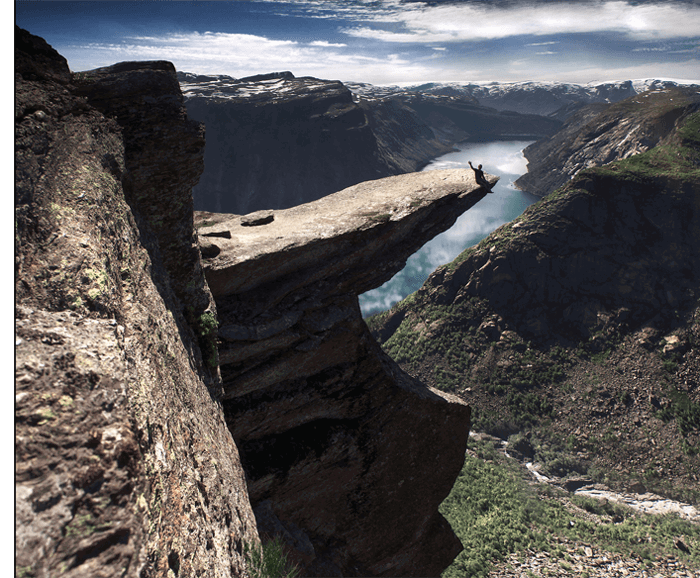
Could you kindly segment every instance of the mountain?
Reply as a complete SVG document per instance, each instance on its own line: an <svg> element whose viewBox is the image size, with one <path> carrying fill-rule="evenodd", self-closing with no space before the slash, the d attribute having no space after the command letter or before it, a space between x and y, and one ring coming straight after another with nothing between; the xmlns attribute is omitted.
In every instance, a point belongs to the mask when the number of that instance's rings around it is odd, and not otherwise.
<svg viewBox="0 0 700 578"><path fill-rule="evenodd" d="M193 191L196 209L243 214L263 209L282 209L314 200L360 182L418 169L433 158L452 149L437 140L431 131L410 111L398 106L394 111L404 122L398 128L401 137L394 137L395 116L384 121L385 109L380 109L370 122L366 111L355 102L350 91L339 82L305 77L296 79L289 71L236 80L229 77L200 77L178 72L189 116L204 123L207 133L204 171Z"/></svg>
<svg viewBox="0 0 700 578"><path fill-rule="evenodd" d="M350 82L346 83L359 102L374 103L390 101L398 101L415 110L424 121L440 136L447 142L456 143L464 141L482 141L518 138L540 138L556 131L561 125L561 121L554 118L545 118L541 115L527 112L514 114L511 110L485 106L467 91L436 84L403 87L393 86L377 86L365 83Z"/></svg>
<svg viewBox="0 0 700 578"><path fill-rule="evenodd" d="M472 103L494 108L499 111L511 111L526 114L551 115L572 104L614 103L645 91L686 86L697 89L699 85L681 81L652 79L641 79L612 82L582 84L538 81L504 82L474 82L428 83L417 85L378 87L358 84L357 89L366 93L377 92L384 95L410 92L426 95L447 96L471 101Z"/></svg>
<svg viewBox="0 0 700 578"><path fill-rule="evenodd" d="M697 208L700 201L700 112L684 116L655 148L599 168L584 169L559 190L528 208L520 218L498 229L477 246L465 250L455 261L437 269L420 290L389 310L370 319L368 325L385 350L408 372L435 387L457 394L474 407L474 429L503 437L518 434L513 447L544 466L548 475L580 476L621 489L638 486L697 503L700 477L700 293L700 222ZM645 106L665 109L650 92Z"/></svg>
<svg viewBox="0 0 700 578"><path fill-rule="evenodd" d="M613 105L593 104L580 107L568 117L563 127L555 134L529 145L523 152L528 161L528 172L516 181L516 186L533 194L545 196L567 182L584 168L604 165L612 161L629 157L652 148L674 133L677 124L682 123L687 116L700 109L700 93L697 88L673 87L654 89L623 100Z"/></svg>
<svg viewBox="0 0 700 578"><path fill-rule="evenodd" d="M481 106L470 99L404 93L388 94L362 93L339 82L306 77L297 79L291 72L273 73L242 79L220 76L201 76L180 72L179 77L189 116L205 124L207 132L204 172L194 190L195 207L199 210L226 212L241 214L263 209L280 209L315 200L362 181L419 170L431 160L452 150L454 144L461 141L544 137L552 134L562 126L559 120L499 111Z"/></svg>

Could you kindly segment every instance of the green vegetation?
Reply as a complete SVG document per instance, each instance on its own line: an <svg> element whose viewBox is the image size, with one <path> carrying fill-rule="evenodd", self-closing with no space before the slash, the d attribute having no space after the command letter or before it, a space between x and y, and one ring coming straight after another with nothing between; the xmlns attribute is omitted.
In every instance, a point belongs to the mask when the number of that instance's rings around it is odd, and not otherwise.
<svg viewBox="0 0 700 578"><path fill-rule="evenodd" d="M491 442L472 442L475 455L468 455L462 470L450 494L442 504L440 510L464 545L464 550L443 574L445 578L466 576L479 577L487 575L493 563L504 559L508 554L528 550L549 552L562 558L561 562L566 563L566 554L557 546L556 537L562 537L586 543L596 543L600 548L648 559L671 554L691 567L700 568L700 525L681 519L676 515L656 516L639 514L627 507L585 497L573 496L567 505L566 493L542 486L538 493L525 479L526 473L514 462L502 457ZM682 536L691 554L680 552L673 543Z"/></svg>
<svg viewBox="0 0 700 578"><path fill-rule="evenodd" d="M700 429L700 404L692 402L686 393L673 388L668 391L669 402L657 413L657 417L665 422L675 419L677 423L680 435L684 436L692 432L698 432Z"/></svg>
<svg viewBox="0 0 700 578"><path fill-rule="evenodd" d="M196 319L196 329L198 333L198 340L203 358L210 367L215 370L218 364L217 347L218 323L215 315L210 311L205 311Z"/></svg>
<svg viewBox="0 0 700 578"><path fill-rule="evenodd" d="M246 544L244 548L244 552L250 575L253 578L294 578L299 575L299 571L297 567L289 562L281 539L276 538L265 543L259 548Z"/></svg>

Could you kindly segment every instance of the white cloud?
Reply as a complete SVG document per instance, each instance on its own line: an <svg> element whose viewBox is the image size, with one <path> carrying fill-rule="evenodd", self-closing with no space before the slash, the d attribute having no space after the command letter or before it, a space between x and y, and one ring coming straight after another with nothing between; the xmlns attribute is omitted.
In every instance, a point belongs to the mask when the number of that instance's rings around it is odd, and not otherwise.
<svg viewBox="0 0 700 578"><path fill-rule="evenodd" d="M309 46L322 47L347 47L347 44L341 43L331 43L326 41L322 41L321 40L317 41L314 41L310 43L309 42Z"/></svg>
<svg viewBox="0 0 700 578"><path fill-rule="evenodd" d="M59 47L60 53L66 57L72 70L77 71L110 65L120 61L133 60L167 60L172 62L178 70L206 74L226 74L237 77L282 70L291 70L297 76L310 76L388 84L415 78L423 78L430 75L431 68L426 65L412 62L399 54L391 54L386 56L347 51L344 44L316 41L304 44L289 40L274 40L259 36L244 34L195 32L187 34L169 34L161 36L132 36L122 43L94 43Z"/></svg>
<svg viewBox="0 0 700 578"><path fill-rule="evenodd" d="M478 4L453 4L432 6L421 4L392 12L397 22L403 24L404 30L400 32L377 29L367 25L344 28L344 32L352 36L389 42L420 43L440 43L503 38L519 35L542 35L607 32L620 33L631 39L641 40L662 39L698 36L700 29L700 6L694 5L666 3L634 5L622 0L613 0L605 2L563 2L532 5L498 6L494 7Z"/></svg>

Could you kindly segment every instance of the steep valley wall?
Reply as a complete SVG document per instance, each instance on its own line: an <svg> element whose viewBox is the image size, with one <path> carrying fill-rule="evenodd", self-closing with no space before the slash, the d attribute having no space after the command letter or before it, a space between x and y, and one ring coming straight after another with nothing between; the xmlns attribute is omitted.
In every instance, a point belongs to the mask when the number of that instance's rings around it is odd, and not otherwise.
<svg viewBox="0 0 700 578"><path fill-rule="evenodd" d="M167 576L246 576L244 548L260 542L236 445L208 388L215 388L219 378L203 364L197 326L189 321L186 306L191 301L199 310L211 303L192 234L191 181L201 167L202 140L197 127L187 120L170 63L135 64L99 71L94 78L114 82L109 101L150 119L142 124L148 142L153 132L162 131L168 139L155 139L165 157L139 167L139 140L123 136L130 131L126 117L108 118L78 95L66 61L41 39L16 29L15 258L16 332L15 465L16 487L16 574L26 576ZM180 275L162 235L169 228L178 233L186 274ZM156 214L138 193L155 190L163 207ZM131 81L122 95L118 80L124 72ZM168 145L171 139L188 147L187 155ZM172 221L158 226L162 214ZM169 166L164 180L162 162ZM152 117L159 109L165 118Z"/></svg>
<svg viewBox="0 0 700 578"><path fill-rule="evenodd" d="M586 168L603 165L647 151L664 141L686 117L700 108L700 96L696 88L672 87L656 89L632 96L613 105L599 103L582 106L568 118L562 128L550 137L542 139L525 148L524 154L528 161L528 171L516 181L516 186L530 193L540 196L546 196L572 179L580 171Z"/></svg>
<svg viewBox="0 0 700 578"><path fill-rule="evenodd" d="M505 437L521 431L521 448L533 462L547 463L547 453L555 449L557 475L594 475L596 480L628 488L634 483L662 493L691 491L697 498L700 391L700 218L700 180L697 169L700 156L700 113L694 112L675 123L659 146L601 167L582 170L572 180L448 264L437 269L418 292L367 322L380 343L402 367L428 384L459 395L474 407L474 429ZM657 101L648 102L653 112L665 99ZM672 114L688 110L682 103Z"/></svg>

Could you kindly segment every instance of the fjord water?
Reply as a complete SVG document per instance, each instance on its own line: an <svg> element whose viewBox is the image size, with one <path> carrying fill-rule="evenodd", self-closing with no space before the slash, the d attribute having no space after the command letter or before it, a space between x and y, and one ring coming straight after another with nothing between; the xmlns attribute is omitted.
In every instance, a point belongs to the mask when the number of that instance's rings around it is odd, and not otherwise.
<svg viewBox="0 0 700 578"><path fill-rule="evenodd" d="M465 249L476 244L497 228L519 216L530 205L540 198L516 189L513 184L518 177L527 172L527 162L521 151L533 141L499 141L479 143L463 143L456 146L458 151L449 153L432 161L423 171L460 168L469 168L468 160L476 166L481 163L485 172L500 176L500 180L493 189L493 194L489 194L476 205L459 217L451 228L434 238L408 259L405 267L390 280L380 287L359 296L363 316L368 316L385 310L418 289L436 268L451 261Z"/></svg>

